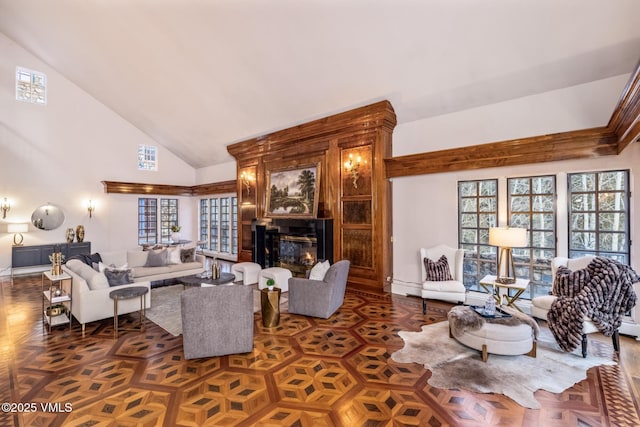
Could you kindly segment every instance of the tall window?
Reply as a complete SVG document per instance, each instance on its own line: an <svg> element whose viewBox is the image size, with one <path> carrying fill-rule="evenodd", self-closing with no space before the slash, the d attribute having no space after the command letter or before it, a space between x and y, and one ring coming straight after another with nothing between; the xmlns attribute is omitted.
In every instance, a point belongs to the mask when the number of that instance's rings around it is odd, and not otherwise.
<svg viewBox="0 0 640 427"><path fill-rule="evenodd" d="M157 243L157 199L153 198L138 198L138 245L149 244L153 244Z"/></svg>
<svg viewBox="0 0 640 427"><path fill-rule="evenodd" d="M507 178L508 194L509 218L508 222L511 227L526 228L528 232L527 247L513 249L516 277L530 280L530 285L521 298L530 298L548 294L552 280L550 263L552 258L556 256L556 189L555 176L541 176L537 177Z"/></svg>
<svg viewBox="0 0 640 427"><path fill-rule="evenodd" d="M469 290L479 290L478 281L486 275L496 273L496 248L489 245L489 228L497 226L497 190L498 186L496 178L489 180L463 181L458 183L459 233L459 246L465 250L463 271L465 287Z"/></svg>
<svg viewBox="0 0 640 427"><path fill-rule="evenodd" d="M569 232L569 257L578 257L590 254L612 258L628 265L630 261L629 218L629 170L620 171L590 172L568 174Z"/></svg>
<svg viewBox="0 0 640 427"><path fill-rule="evenodd" d="M144 145L139 145L138 150L138 170L157 171L157 147Z"/></svg>
<svg viewBox="0 0 640 427"><path fill-rule="evenodd" d="M179 225L178 218L178 199L160 199L160 220L161 242L168 242L171 238L171 227Z"/></svg>
<svg viewBox="0 0 640 427"><path fill-rule="evenodd" d="M34 103L40 105L46 105L47 100L46 95L46 74L19 67L16 67L16 100L26 102Z"/></svg>
<svg viewBox="0 0 640 427"><path fill-rule="evenodd" d="M219 247L219 198L213 198L209 200L210 204L210 211L209 234L210 239L209 249L217 251Z"/></svg>
<svg viewBox="0 0 640 427"><path fill-rule="evenodd" d="M204 247L209 250L216 253L236 255L238 250L237 233L238 226L237 219L238 208L236 196L223 196L200 200L199 236L201 241L207 242Z"/></svg>

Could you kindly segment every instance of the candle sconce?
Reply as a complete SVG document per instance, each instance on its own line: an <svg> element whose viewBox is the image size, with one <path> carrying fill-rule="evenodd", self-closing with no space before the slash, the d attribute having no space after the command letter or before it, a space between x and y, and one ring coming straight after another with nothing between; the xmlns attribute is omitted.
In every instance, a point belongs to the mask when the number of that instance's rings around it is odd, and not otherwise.
<svg viewBox="0 0 640 427"><path fill-rule="evenodd" d="M6 197L3 200L1 206L0 204L0 208L2 211L2 219L6 219L7 210L8 211L9 211L11 207L10 202Z"/></svg>
<svg viewBox="0 0 640 427"><path fill-rule="evenodd" d="M244 187L246 188L247 194L248 195L250 195L251 191L251 185L255 180L255 175L249 172L243 171L240 175L241 182Z"/></svg>
<svg viewBox="0 0 640 427"><path fill-rule="evenodd" d="M359 171L362 164L362 159L359 155L354 158L353 154L349 154L349 159L344 164L345 171L350 175L354 188L357 190L358 186L357 182L359 178ZM366 161L363 162L366 164Z"/></svg>

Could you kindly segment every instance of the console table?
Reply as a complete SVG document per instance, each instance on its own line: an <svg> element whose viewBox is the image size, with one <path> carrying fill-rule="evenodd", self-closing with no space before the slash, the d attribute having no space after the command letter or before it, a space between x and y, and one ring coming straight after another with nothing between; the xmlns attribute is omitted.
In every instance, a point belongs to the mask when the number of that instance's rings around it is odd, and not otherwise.
<svg viewBox="0 0 640 427"><path fill-rule="evenodd" d="M24 246L12 246L12 253L11 276L13 280L14 270L18 268L35 267L50 265L49 255L54 252L54 247L58 246L66 259L74 255L87 254L91 254L91 242L77 242L75 243L56 243L40 245Z"/></svg>

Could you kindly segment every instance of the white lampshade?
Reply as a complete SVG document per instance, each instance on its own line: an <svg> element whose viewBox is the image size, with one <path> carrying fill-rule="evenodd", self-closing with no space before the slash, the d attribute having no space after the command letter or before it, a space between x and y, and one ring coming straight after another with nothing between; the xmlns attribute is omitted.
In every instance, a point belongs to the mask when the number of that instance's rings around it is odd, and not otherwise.
<svg viewBox="0 0 640 427"><path fill-rule="evenodd" d="M527 240L527 229L523 228L498 227L489 229L489 245L506 248L521 247L526 246Z"/></svg>
<svg viewBox="0 0 640 427"><path fill-rule="evenodd" d="M9 223L7 226L7 232L10 233L24 233L28 232L28 223Z"/></svg>

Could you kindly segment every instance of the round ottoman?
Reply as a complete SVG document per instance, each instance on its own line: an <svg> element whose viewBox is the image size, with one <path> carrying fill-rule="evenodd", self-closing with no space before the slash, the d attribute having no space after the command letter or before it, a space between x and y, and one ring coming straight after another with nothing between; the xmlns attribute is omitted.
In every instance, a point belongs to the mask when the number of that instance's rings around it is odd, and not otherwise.
<svg viewBox="0 0 640 427"><path fill-rule="evenodd" d="M249 285L253 284L258 283L258 278L259 274L262 269L260 265L256 263L250 262L242 262L231 265L231 271L235 276L235 281L242 281L244 285Z"/></svg>
<svg viewBox="0 0 640 427"><path fill-rule="evenodd" d="M513 318L505 319L505 324L499 319L484 318L470 307L466 306L454 306L448 314L450 336L454 338L459 342L469 347L482 352L482 360L486 363L489 353L503 355L520 355L524 354L532 357L536 357L536 343L532 326L513 314Z"/></svg>
<svg viewBox="0 0 640 427"><path fill-rule="evenodd" d="M284 268L278 267L274 267L261 270L259 274L258 284L258 288L261 289L267 288L266 283L268 279L272 279L276 282L276 287L280 288L282 292L288 292L288 279L292 277L292 272Z"/></svg>

